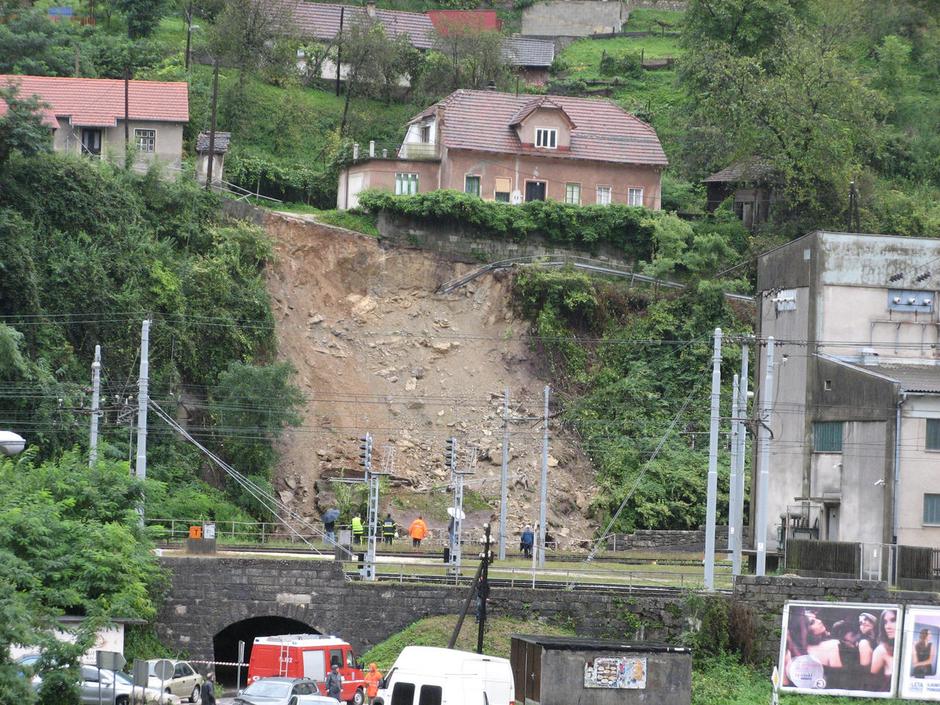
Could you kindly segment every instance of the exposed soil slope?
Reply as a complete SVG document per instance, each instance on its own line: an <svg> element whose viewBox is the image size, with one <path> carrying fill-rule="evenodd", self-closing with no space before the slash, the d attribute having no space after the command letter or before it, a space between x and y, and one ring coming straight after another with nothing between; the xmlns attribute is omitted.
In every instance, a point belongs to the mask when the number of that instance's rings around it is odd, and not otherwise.
<svg viewBox="0 0 940 705"><path fill-rule="evenodd" d="M434 530L445 526L449 474L443 462L445 440L453 434L461 447L461 465L466 465L475 445L478 462L466 486L485 498L490 506L467 514L470 526L482 524L498 507L502 433L502 395L508 385L511 396L511 436L509 532L515 537L524 524L537 522L543 380L537 377L526 342L517 339L527 325L514 317L510 304L511 277L487 276L445 297L434 293L440 284L473 268L412 249L383 249L375 239L301 218L276 214L267 217L265 226L275 242L276 261L269 269L268 280L275 307L280 354L298 369L298 382L308 398L303 425L286 433L275 488L303 514L317 519L332 501L330 477L359 475L357 437L370 430L375 438L375 464L383 464L387 445L395 449L390 493L383 498L382 509L390 509L401 527L422 511ZM583 515L593 496L593 471L573 437L551 424L549 532L563 544L589 537L593 529Z"/></svg>

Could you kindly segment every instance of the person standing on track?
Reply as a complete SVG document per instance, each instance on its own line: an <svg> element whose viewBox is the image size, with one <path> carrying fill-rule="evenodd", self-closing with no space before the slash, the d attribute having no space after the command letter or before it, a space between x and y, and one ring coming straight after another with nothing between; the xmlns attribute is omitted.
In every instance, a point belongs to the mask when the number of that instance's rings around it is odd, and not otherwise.
<svg viewBox="0 0 940 705"><path fill-rule="evenodd" d="M364 527L360 515L356 514L353 518L351 523L353 538L353 542L356 544L361 544L364 533Z"/></svg>
<svg viewBox="0 0 940 705"><path fill-rule="evenodd" d="M364 677L366 684L366 689L367 703L372 703L373 699L377 696L379 685L383 676L381 672L377 670L377 666L374 662L369 664L368 669Z"/></svg>
<svg viewBox="0 0 940 705"><path fill-rule="evenodd" d="M531 558L532 554L532 550L534 543L534 534L531 526L526 525L520 537L520 548L525 558Z"/></svg>
<svg viewBox="0 0 940 705"><path fill-rule="evenodd" d="M395 521L392 518L389 512L383 522L382 533L385 545L392 545L393 540L395 537L397 529Z"/></svg>
<svg viewBox="0 0 940 705"><path fill-rule="evenodd" d="M415 548L420 547L422 540L427 536L428 530L427 524L423 520L422 516L418 516L412 523L409 528L409 534L412 539L412 544Z"/></svg>

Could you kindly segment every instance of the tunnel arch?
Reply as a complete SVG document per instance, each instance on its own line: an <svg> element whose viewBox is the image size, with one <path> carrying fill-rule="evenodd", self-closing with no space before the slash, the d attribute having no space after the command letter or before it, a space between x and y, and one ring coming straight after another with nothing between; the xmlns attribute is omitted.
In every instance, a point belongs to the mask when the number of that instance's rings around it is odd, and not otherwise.
<svg viewBox="0 0 940 705"><path fill-rule="evenodd" d="M238 649L237 645L240 640L245 642L244 664L249 662L252 645L256 637L285 634L308 633L321 634L321 630L295 618L273 615L248 617L232 623L219 631L213 637L213 647L214 661L221 663L237 663ZM237 667L217 665L215 669L217 680L231 686L236 685ZM242 688L247 682L247 668L242 668L241 677Z"/></svg>

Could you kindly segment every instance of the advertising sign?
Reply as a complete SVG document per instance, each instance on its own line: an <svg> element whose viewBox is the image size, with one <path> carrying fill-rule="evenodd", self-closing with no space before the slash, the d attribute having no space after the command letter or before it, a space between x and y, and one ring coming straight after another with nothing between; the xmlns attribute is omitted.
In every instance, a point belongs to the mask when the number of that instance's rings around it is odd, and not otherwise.
<svg viewBox="0 0 940 705"><path fill-rule="evenodd" d="M782 691L808 694L841 695L877 698L892 698L897 682L895 656L900 650L901 609L898 605L815 602L788 602L784 608L779 663Z"/></svg>
<svg viewBox="0 0 940 705"><path fill-rule="evenodd" d="M940 648L940 608L932 607L908 607L905 611L903 635L903 653L900 668L900 696L907 699L926 700L940 700L940 673L938 673L938 648Z"/></svg>
<svg viewBox="0 0 940 705"><path fill-rule="evenodd" d="M584 688L635 689L646 689L647 658L627 657L599 657L585 663L584 674Z"/></svg>

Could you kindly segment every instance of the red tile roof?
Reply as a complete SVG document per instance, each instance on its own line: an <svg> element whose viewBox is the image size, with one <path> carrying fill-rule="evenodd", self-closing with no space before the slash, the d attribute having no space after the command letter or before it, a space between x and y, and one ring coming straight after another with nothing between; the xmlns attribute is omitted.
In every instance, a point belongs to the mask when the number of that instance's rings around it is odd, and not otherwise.
<svg viewBox="0 0 940 705"><path fill-rule="evenodd" d="M343 10L344 25L348 26L353 21L368 21L370 17L366 8L357 6L300 1L293 4L292 19L300 33L322 40L331 40L339 33L340 15ZM422 13L374 9L374 17L384 28L387 36L394 38L406 34L414 47L421 49L429 49L433 47L436 34L430 18Z"/></svg>
<svg viewBox="0 0 940 705"><path fill-rule="evenodd" d="M0 85L17 84L20 97L36 96L49 107L43 110L43 122L51 127L57 127L56 117L65 118L74 126L100 127L114 127L124 116L124 81L119 79L102 79L0 75ZM188 107L188 84L184 82L163 82L131 80L129 84L129 117L134 120L177 122L187 122L189 118ZM0 116L6 112L7 104L0 102Z"/></svg>
<svg viewBox="0 0 940 705"><path fill-rule="evenodd" d="M451 29L455 29L479 31L500 31L501 23L495 10L431 10L426 13L439 34L446 36Z"/></svg>
<svg viewBox="0 0 940 705"><path fill-rule="evenodd" d="M512 154L521 153L567 158L658 166L666 166L668 161L654 129L609 101L551 95L550 102L562 109L576 126L571 131L570 151L537 149L522 144L511 124L516 116L531 106L532 96L490 91L458 90L413 118L412 122L432 114L437 106L443 114L442 142L447 148Z"/></svg>

